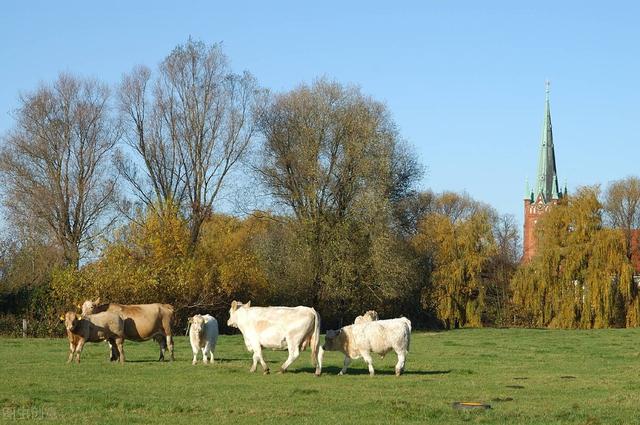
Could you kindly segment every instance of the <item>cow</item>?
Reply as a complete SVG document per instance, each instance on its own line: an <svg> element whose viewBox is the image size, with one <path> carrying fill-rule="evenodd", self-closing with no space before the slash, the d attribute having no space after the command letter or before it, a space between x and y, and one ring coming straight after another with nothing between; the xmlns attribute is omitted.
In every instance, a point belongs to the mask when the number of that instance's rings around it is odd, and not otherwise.
<svg viewBox="0 0 640 425"><path fill-rule="evenodd" d="M171 360L175 360L174 353L174 346L171 325L174 314L174 310L172 306L168 304L159 304L161 303L129 305L110 303L100 304L99 298L94 301L86 300L82 306L82 316L107 311L117 313L123 318L125 327L125 338L129 340L138 341L145 341L152 338L158 342L160 346L160 356L158 361L163 361L166 348L168 347ZM118 357L112 346L112 353L111 358Z"/></svg>
<svg viewBox="0 0 640 425"><path fill-rule="evenodd" d="M288 359L280 366L280 373L284 373L291 364L307 346L311 346L311 354L312 362L315 367L315 375L320 377L322 366L319 356L320 342L320 316L313 308L301 306L295 307L251 307L250 301L245 304L233 300L229 313L228 325L239 329L242 333L247 350L253 353L253 362L250 372L255 372L259 360L265 374L269 374L269 369L262 356L262 348L269 348L277 350L288 349Z"/></svg>
<svg viewBox="0 0 640 425"><path fill-rule="evenodd" d="M375 353L383 356L391 350L396 352L398 360L394 370L397 377L404 371L405 360L410 346L411 323L407 318L402 318L374 321L346 326L338 330L328 330L325 337L325 343L322 348L320 358L324 351L341 351L344 355L344 365L339 375L345 374L352 359L362 357L367 364L370 376L374 376L375 372L373 367L371 353Z"/></svg>
<svg viewBox="0 0 640 425"><path fill-rule="evenodd" d="M365 314L361 316L357 316L354 322L354 324L358 324L367 322L376 321L379 319L378 314L375 310L370 310L365 313Z"/></svg>
<svg viewBox="0 0 640 425"><path fill-rule="evenodd" d="M193 354L193 359L192 364L196 366L198 353L202 348L203 356L203 363L206 364L210 361L212 364L214 361L214 352L216 345L219 332L217 320L209 314L201 315L198 314L189 319L189 336ZM209 354L210 359L206 358Z"/></svg>
<svg viewBox="0 0 640 425"><path fill-rule="evenodd" d="M123 348L125 324L123 320L117 313L111 312L103 312L81 317L74 312L68 311L60 319L64 321L69 343L69 355L67 363L72 362L75 354L76 363L80 363L80 358L83 347L86 342L93 342L108 341L117 347L120 363L124 365L125 357Z"/></svg>

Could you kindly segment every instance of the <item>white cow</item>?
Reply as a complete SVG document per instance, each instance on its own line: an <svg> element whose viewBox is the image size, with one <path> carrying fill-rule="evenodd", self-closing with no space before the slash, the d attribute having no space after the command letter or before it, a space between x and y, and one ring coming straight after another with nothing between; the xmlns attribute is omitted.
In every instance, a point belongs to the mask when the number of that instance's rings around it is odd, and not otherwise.
<svg viewBox="0 0 640 425"><path fill-rule="evenodd" d="M370 310L365 313L365 314L361 316L357 316L355 319L354 324L358 324L367 322L376 321L379 319L378 314L375 310Z"/></svg>
<svg viewBox="0 0 640 425"><path fill-rule="evenodd" d="M244 304L233 300L229 314L228 325L239 329L243 335L245 345L249 352L253 352L253 363L250 371L255 372L259 360L265 374L269 374L269 369L262 356L262 348L269 348L277 350L288 350L288 359L281 365L280 372L284 373L290 365L307 346L311 346L311 354L312 362L316 368L315 373L318 377L321 373L321 360L318 355L320 347L320 316L313 308L301 306L295 307L251 307L250 302Z"/></svg>
<svg viewBox="0 0 640 425"><path fill-rule="evenodd" d="M201 349L203 353L203 363L206 364L210 361L212 364L214 361L214 353L219 333L218 322L214 317L208 314L202 315L198 314L189 319L189 336L193 354L193 359L192 363L194 366L197 362L197 355ZM207 357L209 354L209 360Z"/></svg>
<svg viewBox="0 0 640 425"><path fill-rule="evenodd" d="M328 351L340 351L345 354L344 363L340 375L345 374L352 359L361 357L366 361L371 377L375 374L372 363L371 352L383 356L391 350L396 352L398 360L394 370L398 377L404 369L406 356L409 350L411 330L411 322L405 318L391 319L368 322L346 326L338 330L328 330L325 339L322 349ZM321 350L321 358L323 353Z"/></svg>

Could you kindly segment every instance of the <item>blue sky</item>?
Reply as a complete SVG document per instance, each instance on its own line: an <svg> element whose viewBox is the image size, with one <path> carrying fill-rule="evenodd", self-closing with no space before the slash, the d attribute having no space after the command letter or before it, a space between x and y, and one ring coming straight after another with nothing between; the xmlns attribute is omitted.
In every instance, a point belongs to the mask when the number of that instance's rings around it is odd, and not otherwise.
<svg viewBox="0 0 640 425"><path fill-rule="evenodd" d="M631 1L535 1L430 1L412 2L338 1L308 2L122 1L97 2L79 1L26 1L5 1L0 16L0 134L12 126L10 111L16 107L18 92L34 89L40 81L53 81L59 72L68 71L114 84L137 63L154 66L176 46L191 36L209 43L222 42L235 70L250 70L262 85L279 92L321 76L360 85L363 91L387 103L404 137L412 143L427 170L422 188L463 191L522 221L522 203L526 177L534 181L543 116L545 79L551 80L551 107L560 184L567 180L570 190L580 185L606 182L639 172L640 150L640 3Z"/></svg>

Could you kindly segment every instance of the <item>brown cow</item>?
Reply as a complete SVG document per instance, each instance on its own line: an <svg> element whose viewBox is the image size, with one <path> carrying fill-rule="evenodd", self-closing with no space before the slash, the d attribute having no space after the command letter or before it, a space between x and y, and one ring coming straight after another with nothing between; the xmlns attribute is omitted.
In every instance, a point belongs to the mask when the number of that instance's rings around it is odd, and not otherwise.
<svg viewBox="0 0 640 425"><path fill-rule="evenodd" d="M86 342L97 342L107 340L113 345L117 346L120 362L124 364L125 358L123 349L125 321L116 313L110 312L104 312L81 317L74 312L69 311L60 319L64 321L69 343L69 355L67 363L71 363L75 354L77 363L80 363L80 358L83 347Z"/></svg>
<svg viewBox="0 0 640 425"><path fill-rule="evenodd" d="M117 313L123 318L125 327L125 338L129 340L138 341L144 341L154 338L160 344L160 356L158 361L164 360L165 349L168 347L171 360L174 360L174 346L171 328L171 323L173 319L174 311L172 305L159 303L149 304L128 305L111 303L99 304L99 298L94 301L86 300L82 306L82 314L84 315L108 311ZM117 354L112 346L111 359L117 358Z"/></svg>

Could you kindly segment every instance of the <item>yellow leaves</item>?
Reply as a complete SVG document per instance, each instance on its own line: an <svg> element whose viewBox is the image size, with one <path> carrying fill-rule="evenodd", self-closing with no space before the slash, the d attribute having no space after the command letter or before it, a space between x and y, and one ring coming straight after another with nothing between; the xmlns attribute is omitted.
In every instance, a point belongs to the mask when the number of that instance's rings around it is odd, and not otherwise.
<svg viewBox="0 0 640 425"><path fill-rule="evenodd" d="M457 321L461 326L482 326L481 317L484 307L484 283L483 274L491 258L497 251L488 214L483 211L478 211L465 218L452 217L437 213L428 214L419 224L418 232L411 242L418 255L431 263L432 297L435 297L436 309L439 318L447 324Z"/></svg>
<svg viewBox="0 0 640 425"><path fill-rule="evenodd" d="M537 254L530 264L522 267L513 279L514 300L534 315L541 326L595 328L637 324L637 293L633 287L633 268L627 256L626 241L622 230L604 228L602 222L603 208L598 199L599 187L587 187L581 189L573 196L565 200L543 217L538 224L539 245Z"/></svg>

